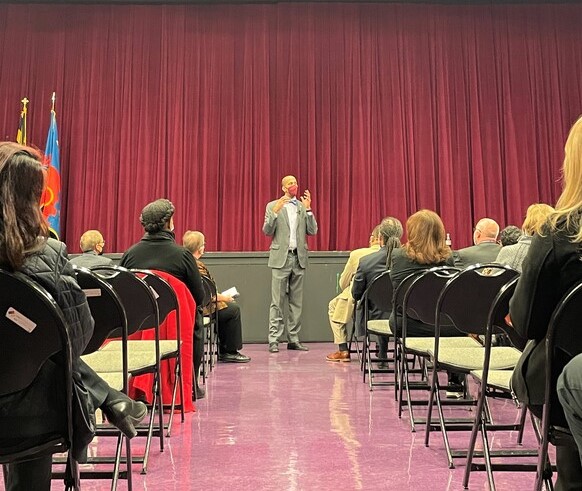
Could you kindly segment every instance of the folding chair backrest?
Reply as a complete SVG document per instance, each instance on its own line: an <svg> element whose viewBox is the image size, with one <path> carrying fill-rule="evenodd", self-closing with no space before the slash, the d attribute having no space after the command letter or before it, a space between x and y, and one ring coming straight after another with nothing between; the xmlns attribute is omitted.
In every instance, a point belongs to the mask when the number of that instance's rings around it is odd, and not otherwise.
<svg viewBox="0 0 582 491"><path fill-rule="evenodd" d="M123 333L124 328L127 332L127 322L125 310L117 294L111 285L96 272L82 267L74 266L76 273L77 281L87 296L87 300L95 323L93 335L90 341L83 352L84 355L92 353L98 350L103 345L104 341L115 334Z"/></svg>
<svg viewBox="0 0 582 491"><path fill-rule="evenodd" d="M152 271L146 270L132 270L135 274L143 273L142 279L150 288L158 306L160 323L162 323L171 312L179 310L178 301L175 291L166 280Z"/></svg>
<svg viewBox="0 0 582 491"><path fill-rule="evenodd" d="M156 327L159 323L158 307L155 298L148 285L140 278L132 272L120 266L100 266L92 269L92 271L97 273L112 286L120 299L125 310L129 334L142 330ZM119 336L122 334L116 332L112 335Z"/></svg>
<svg viewBox="0 0 582 491"><path fill-rule="evenodd" d="M422 274L422 272L417 272L411 274L404 279L398 286L394 291L393 296L393 306L397 311L398 313L402 313L403 302L409 287L413 283L416 278Z"/></svg>
<svg viewBox="0 0 582 491"><path fill-rule="evenodd" d="M64 351L63 360L70 360L69 342L67 325L61 310L54 300L46 290L20 273L12 273L0 270L0 336L0 344L2 348L2 356L0 356L0 396L19 391L30 385L47 359L60 351Z"/></svg>
<svg viewBox="0 0 582 491"><path fill-rule="evenodd" d="M412 281L404 297L403 306L407 315L415 318L426 324L434 325L435 321L435 308L440 295L446 283L460 271L457 267L443 266L429 269L418 276Z"/></svg>
<svg viewBox="0 0 582 491"><path fill-rule="evenodd" d="M555 309L551 319L546 340L546 404L549 404L550 412L549 424L567 427L565 418L555 390L558 378L566 364L574 357L582 352L582 336L580 336L580 325L582 321L582 283L579 283L568 291L561 300Z"/></svg>
<svg viewBox="0 0 582 491"><path fill-rule="evenodd" d="M211 280L205 276L201 276L203 288L205 293L204 297L204 301L202 303L201 307L208 307L212 302L216 302L217 289L215 283Z"/></svg>
<svg viewBox="0 0 582 491"><path fill-rule="evenodd" d="M481 265L477 264L464 269L449 280L442 290L437 307L440 313L445 315L458 330L467 334L485 335L491 308L501 288L520 273L507 266L492 264Z"/></svg>
<svg viewBox="0 0 582 491"><path fill-rule="evenodd" d="M378 310L390 314L392 310L393 287L391 279L388 271L381 274L374 279L364 292L363 301L368 303L369 306L373 306Z"/></svg>

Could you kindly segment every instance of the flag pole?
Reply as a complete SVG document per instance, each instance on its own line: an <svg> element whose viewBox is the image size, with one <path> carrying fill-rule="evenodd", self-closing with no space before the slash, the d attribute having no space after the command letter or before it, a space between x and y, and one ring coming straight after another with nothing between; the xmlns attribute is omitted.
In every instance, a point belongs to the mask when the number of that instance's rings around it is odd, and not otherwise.
<svg viewBox="0 0 582 491"><path fill-rule="evenodd" d="M26 111L27 109L27 105L29 101L25 96L21 101L21 102L23 105L23 111Z"/></svg>
<svg viewBox="0 0 582 491"><path fill-rule="evenodd" d="M51 107L51 111L54 112L55 110L56 93L54 91L52 94L51 101L52 105Z"/></svg>

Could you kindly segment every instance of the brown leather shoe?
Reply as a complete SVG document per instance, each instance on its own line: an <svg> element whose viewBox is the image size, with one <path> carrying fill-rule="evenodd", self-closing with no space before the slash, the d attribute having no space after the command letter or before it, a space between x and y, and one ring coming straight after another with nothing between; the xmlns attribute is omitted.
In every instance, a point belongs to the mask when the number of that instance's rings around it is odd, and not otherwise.
<svg viewBox="0 0 582 491"><path fill-rule="evenodd" d="M338 351L326 356L326 361L339 362L350 362L351 360L350 354L349 351Z"/></svg>

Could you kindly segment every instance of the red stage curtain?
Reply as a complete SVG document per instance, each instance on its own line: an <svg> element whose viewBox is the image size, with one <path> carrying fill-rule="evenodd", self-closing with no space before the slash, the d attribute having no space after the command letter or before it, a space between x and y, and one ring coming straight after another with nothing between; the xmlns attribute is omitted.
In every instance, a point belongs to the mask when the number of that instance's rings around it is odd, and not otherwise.
<svg viewBox="0 0 582 491"><path fill-rule="evenodd" d="M278 4L260 5L0 5L0 130L5 138L15 139L22 96L29 97L29 140L44 149L52 91L56 91L64 194L64 237L76 253L79 235L89 227L103 230L109 251L122 251L140 238L139 210L149 201L164 196L175 202L177 238L188 228L205 232L209 251L267 250L269 241L261 232L265 204L280 195L280 178L289 172L297 175L301 189L310 188L321 232L309 243L314 250L345 250L365 245L371 227L388 213L402 219L423 206L440 212L456 246L468 245L474 220L487 215L502 223L520 225L526 206L535 201L554 202L559 191L558 180L566 131L582 109L582 4L532 5Z"/></svg>

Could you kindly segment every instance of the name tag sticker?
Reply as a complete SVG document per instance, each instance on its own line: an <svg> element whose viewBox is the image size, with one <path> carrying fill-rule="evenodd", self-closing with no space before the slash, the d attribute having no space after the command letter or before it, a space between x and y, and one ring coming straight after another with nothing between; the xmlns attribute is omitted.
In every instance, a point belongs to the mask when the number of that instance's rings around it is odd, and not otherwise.
<svg viewBox="0 0 582 491"><path fill-rule="evenodd" d="M151 286L150 285L150 289L153 295L156 300L159 298L159 295L155 289Z"/></svg>
<svg viewBox="0 0 582 491"><path fill-rule="evenodd" d="M26 331L30 333L36 328L37 324L23 314L19 312L15 309L13 307L9 307L6 313L6 318L7 318Z"/></svg>
<svg viewBox="0 0 582 491"><path fill-rule="evenodd" d="M97 288L93 289L83 289L84 294L85 292L86 297L100 297L101 295L101 289Z"/></svg>

